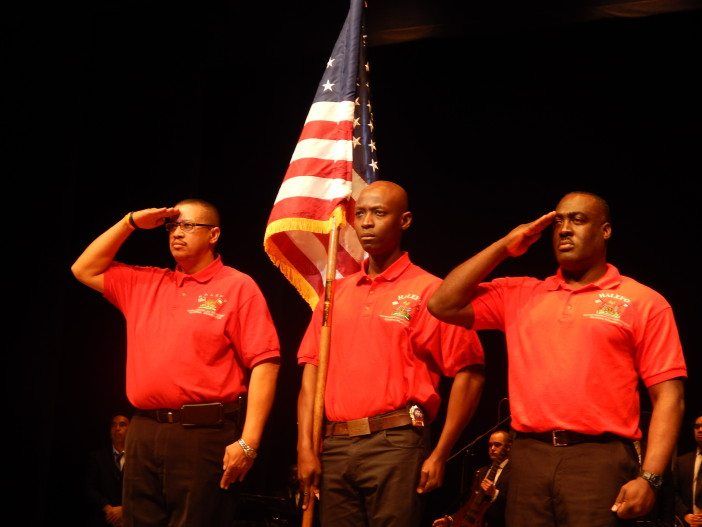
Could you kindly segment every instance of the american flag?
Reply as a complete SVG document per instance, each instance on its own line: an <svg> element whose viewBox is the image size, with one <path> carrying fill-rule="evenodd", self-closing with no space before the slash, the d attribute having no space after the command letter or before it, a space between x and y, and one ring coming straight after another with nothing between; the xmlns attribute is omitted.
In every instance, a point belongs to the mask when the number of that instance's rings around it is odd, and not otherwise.
<svg viewBox="0 0 702 527"><path fill-rule="evenodd" d="M373 137L373 123L369 92L369 66L366 60L366 37L363 26L364 0L351 0L349 12L321 80L269 218L264 238L264 248L271 259L314 310L324 289L329 235L333 218L341 226L337 259L337 279L359 270L364 254L353 228L345 220L353 214L356 197L365 186L378 178L376 147Z"/></svg>

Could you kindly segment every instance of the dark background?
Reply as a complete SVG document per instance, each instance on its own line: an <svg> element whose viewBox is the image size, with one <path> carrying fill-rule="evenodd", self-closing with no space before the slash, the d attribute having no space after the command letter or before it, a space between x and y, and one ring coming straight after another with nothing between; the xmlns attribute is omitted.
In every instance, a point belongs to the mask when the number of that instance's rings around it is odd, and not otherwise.
<svg viewBox="0 0 702 527"><path fill-rule="evenodd" d="M279 331L283 357L279 391L261 455L249 478L248 491L266 495L282 493L295 451L294 403L300 378L293 355L309 318L309 309L266 256L261 247L266 220L327 59L347 11L347 2L312 2L281 7L222 2L193 5L134 2L99 2L67 5L14 7L6 15L5 104L6 194L5 235L11 234L6 259L9 349L5 358L7 464L2 483L27 525L44 525L66 518L78 525L82 520L82 477L86 453L107 441L110 412L124 406L124 323L114 307L71 278L69 266L90 241L130 210L167 205L194 195L216 202L223 212L222 254L226 262L253 276L264 292ZM702 47L702 11L693 10L644 18L554 21L501 25L499 13L488 13L491 25L458 24L429 38L390 45L378 37L370 51L372 92L381 177L399 182L409 191L415 222L406 242L414 261L439 276L513 227L552 209L561 195L575 188L598 192L611 202L614 230L609 256L622 272L662 292L674 308L689 367L686 420L679 451L691 448L690 422L699 410L700 359L698 278L700 145L702 112L699 52ZM461 439L465 444L497 422L499 401L507 395L503 336L484 332L488 381L477 415ZM129 263L171 265L164 232L134 234L118 256ZM462 464L468 470L485 461L484 440L471 456L449 463L446 485L429 499L429 517L455 498ZM502 265L497 274L551 275L555 268L548 244L541 241L522 258ZM377 10L397 23L406 13ZM439 2L446 19L457 7ZM456 15L465 23L466 7Z"/></svg>

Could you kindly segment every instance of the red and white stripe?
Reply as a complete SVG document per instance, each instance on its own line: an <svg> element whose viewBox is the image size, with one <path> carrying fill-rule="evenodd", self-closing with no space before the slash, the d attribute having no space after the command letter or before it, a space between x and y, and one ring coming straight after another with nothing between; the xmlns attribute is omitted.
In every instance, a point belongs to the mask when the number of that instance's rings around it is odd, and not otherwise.
<svg viewBox="0 0 702 527"><path fill-rule="evenodd" d="M288 230L280 231L276 228L298 218L322 223L329 220L335 208L340 205L344 207L345 217L352 218L356 198L367 183L353 171L353 135L354 101L337 102L317 102L312 105L269 218L268 225L275 232L266 235L266 244L274 244L283 255L295 272L302 276L320 296L323 290L326 267L328 234L307 230ZM364 252L352 227L346 223L341 229L337 259L337 277L342 277L358 271ZM287 263L275 262L283 267ZM317 302L308 300L311 305Z"/></svg>

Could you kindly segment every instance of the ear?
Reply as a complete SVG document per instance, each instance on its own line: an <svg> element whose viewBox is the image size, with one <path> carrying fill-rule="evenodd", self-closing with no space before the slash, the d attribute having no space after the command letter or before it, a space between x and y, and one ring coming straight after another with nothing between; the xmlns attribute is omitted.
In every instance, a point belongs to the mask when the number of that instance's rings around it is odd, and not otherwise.
<svg viewBox="0 0 702 527"><path fill-rule="evenodd" d="M409 211L407 211L401 214L400 221L401 229L404 231L408 230L412 222L413 216L412 218L412 213Z"/></svg>
<svg viewBox="0 0 702 527"><path fill-rule="evenodd" d="M607 222L602 225L603 236L605 240L609 240L612 235L612 228L610 223L608 222Z"/></svg>
<svg viewBox="0 0 702 527"><path fill-rule="evenodd" d="M209 243L212 245L215 245L220 237L221 231L220 227L212 227L210 233L210 239Z"/></svg>

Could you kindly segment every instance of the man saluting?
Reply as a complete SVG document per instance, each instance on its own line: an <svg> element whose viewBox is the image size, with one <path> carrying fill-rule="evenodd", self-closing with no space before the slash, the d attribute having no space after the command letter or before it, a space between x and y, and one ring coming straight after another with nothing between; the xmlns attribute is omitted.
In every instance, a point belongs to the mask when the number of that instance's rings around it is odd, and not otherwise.
<svg viewBox="0 0 702 527"><path fill-rule="evenodd" d="M687 373L671 307L661 295L621 273L606 260L606 246L612 235L609 207L601 197L583 191L565 194L554 211L515 229L453 270L429 302L429 311L442 320L475 329L498 329L506 333L512 425L517 432L510 459L511 471L506 514L509 527L599 527L620 525L619 519L634 518L650 511L675 444L683 410L683 388L681 380ZM523 255L551 223L553 248L559 267L556 274L544 280L529 277L503 278L482 282L504 259ZM638 379L646 385L653 407L645 460L640 468L630 445L640 437Z"/></svg>

